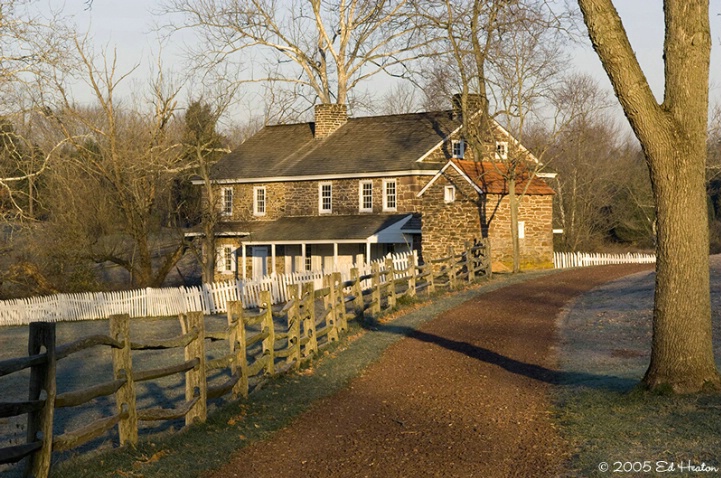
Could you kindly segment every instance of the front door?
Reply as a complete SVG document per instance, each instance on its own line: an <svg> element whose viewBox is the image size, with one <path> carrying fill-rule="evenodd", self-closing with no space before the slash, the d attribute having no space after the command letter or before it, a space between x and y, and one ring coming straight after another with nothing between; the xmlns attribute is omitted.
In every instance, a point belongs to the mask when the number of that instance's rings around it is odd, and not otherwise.
<svg viewBox="0 0 721 478"><path fill-rule="evenodd" d="M254 246L251 250L252 258L252 275L253 279L260 279L267 274L267 266L268 248L265 246L258 247Z"/></svg>

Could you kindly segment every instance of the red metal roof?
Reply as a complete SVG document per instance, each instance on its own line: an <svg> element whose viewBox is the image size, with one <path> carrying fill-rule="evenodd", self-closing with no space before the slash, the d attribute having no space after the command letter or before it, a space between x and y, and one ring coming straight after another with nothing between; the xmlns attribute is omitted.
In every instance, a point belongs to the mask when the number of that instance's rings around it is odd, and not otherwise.
<svg viewBox="0 0 721 478"><path fill-rule="evenodd" d="M464 160L453 160L453 164L455 165L486 193L495 194L508 194L508 187L506 178L508 177L508 168L506 164L499 162L479 162ZM516 192L519 194L523 193L531 195L552 195L556 193L552 189L542 178L534 177L528 181L531 171L526 164L521 164L516 167L517 174L516 179Z"/></svg>

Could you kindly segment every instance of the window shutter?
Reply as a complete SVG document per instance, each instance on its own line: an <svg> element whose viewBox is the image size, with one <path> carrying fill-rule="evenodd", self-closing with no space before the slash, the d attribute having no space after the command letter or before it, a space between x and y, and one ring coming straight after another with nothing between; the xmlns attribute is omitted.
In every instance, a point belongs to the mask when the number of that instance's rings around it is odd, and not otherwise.
<svg viewBox="0 0 721 478"><path fill-rule="evenodd" d="M221 246L216 248L216 269L219 273L224 271L224 248L225 247Z"/></svg>
<svg viewBox="0 0 721 478"><path fill-rule="evenodd" d="M231 269L229 269L233 272L235 272L237 268L237 248L232 248L231 251Z"/></svg>

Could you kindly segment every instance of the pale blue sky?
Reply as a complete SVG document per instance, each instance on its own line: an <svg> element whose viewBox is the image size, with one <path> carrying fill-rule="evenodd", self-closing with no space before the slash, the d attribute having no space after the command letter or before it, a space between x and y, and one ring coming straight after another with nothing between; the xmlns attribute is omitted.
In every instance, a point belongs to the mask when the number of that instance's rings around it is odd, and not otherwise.
<svg viewBox="0 0 721 478"><path fill-rule="evenodd" d="M138 81L146 81L148 69L158 55L158 33L154 31L154 23L164 20L152 15L151 11L158 8L161 0L94 0L91 10L85 10L85 0L40 0L53 5L65 5L64 11L74 16L75 21L81 29L90 29L98 46L107 45L116 47L122 71L130 68L137 63L141 66L132 77ZM616 0L616 4L640 63L658 99L663 95L663 65L662 61L663 23L662 0ZM721 102L721 0L711 0L711 17L713 41L711 72L712 101ZM585 47L574 48L571 66L578 71L590 73L610 89L610 85L595 54L588 43ZM165 67L181 69L183 60L179 46L183 39L190 39L189 35L173 37L173 41L165 45L162 54Z"/></svg>

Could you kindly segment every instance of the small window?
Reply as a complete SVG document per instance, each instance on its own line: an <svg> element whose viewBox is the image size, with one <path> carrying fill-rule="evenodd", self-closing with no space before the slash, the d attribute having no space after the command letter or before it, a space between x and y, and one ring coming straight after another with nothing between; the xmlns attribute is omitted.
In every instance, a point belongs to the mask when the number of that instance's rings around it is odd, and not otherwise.
<svg viewBox="0 0 721 478"><path fill-rule="evenodd" d="M504 160L508 158L508 143L506 142L496 142L496 158L498 159L502 159Z"/></svg>
<svg viewBox="0 0 721 478"><path fill-rule="evenodd" d="M217 262L216 267L219 272L224 273L230 273L236 271L235 262L235 249L230 246L223 246L218 248L218 252L216 262Z"/></svg>
<svg viewBox="0 0 721 478"><path fill-rule="evenodd" d="M319 209L320 213L332 213L332 183L319 183Z"/></svg>
<svg viewBox="0 0 721 478"><path fill-rule="evenodd" d="M520 239L524 239L525 237L525 221L518 221L518 238Z"/></svg>
<svg viewBox="0 0 721 478"><path fill-rule="evenodd" d="M454 186L445 186L444 193L444 199L445 203L451 203L455 201L455 197L456 191Z"/></svg>
<svg viewBox="0 0 721 478"><path fill-rule="evenodd" d="M359 186L359 212L372 212L373 208L373 185L372 181L360 181Z"/></svg>
<svg viewBox="0 0 721 478"><path fill-rule="evenodd" d="M254 205L253 203L254 210L253 212L255 216L266 216L266 199L267 199L265 187L255 187L254 190Z"/></svg>
<svg viewBox="0 0 721 478"><path fill-rule="evenodd" d="M233 212L233 188L223 188L221 191L221 203L220 207L222 215L227 216L232 216Z"/></svg>
<svg viewBox="0 0 721 478"><path fill-rule="evenodd" d="M383 185L384 192L383 201L383 211L393 211L397 210L397 185L396 180L384 180Z"/></svg>
<svg viewBox="0 0 721 478"><path fill-rule="evenodd" d="M452 154L453 158L456 158L461 159L464 157L465 149L465 144L464 140L453 140L452 143Z"/></svg>

